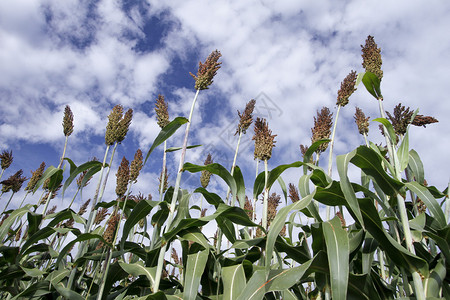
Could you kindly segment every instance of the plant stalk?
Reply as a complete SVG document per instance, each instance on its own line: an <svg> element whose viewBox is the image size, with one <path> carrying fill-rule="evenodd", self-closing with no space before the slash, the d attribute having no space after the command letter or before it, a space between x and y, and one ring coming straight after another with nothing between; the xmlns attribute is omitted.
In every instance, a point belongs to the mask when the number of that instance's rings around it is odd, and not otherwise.
<svg viewBox="0 0 450 300"><path fill-rule="evenodd" d="M163 235L168 229L169 231L173 220L175 212L175 208L178 196L180 185L182 170L184 163L186 152L188 138L192 117L193 112L197 98L200 90L197 90L192 104L186 128L185 134L179 165L177 176L175 184L174 191L170 206L169 213L166 225L163 230ZM165 243L161 248L159 255L155 281L154 283L153 292L155 293L159 291L159 286L161 278L164 259L165 254L167 247L167 243Z"/></svg>

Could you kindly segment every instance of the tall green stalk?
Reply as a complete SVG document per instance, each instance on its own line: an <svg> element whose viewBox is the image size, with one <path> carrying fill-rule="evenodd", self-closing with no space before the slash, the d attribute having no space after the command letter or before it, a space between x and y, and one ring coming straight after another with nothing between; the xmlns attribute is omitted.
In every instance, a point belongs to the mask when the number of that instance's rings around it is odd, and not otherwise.
<svg viewBox="0 0 450 300"><path fill-rule="evenodd" d="M192 116L197 98L200 91L198 88L193 100L190 111L183 144L181 151L181 155L174 190L171 202L169 209L169 213L166 224L163 230L163 235L169 230L173 220L175 212L175 208L179 192L182 172L182 168L184 164L190 127L192 119ZM155 282L153 290L155 293L158 292L161 278L164 259L165 254L167 247L167 242L161 248L158 259Z"/></svg>
<svg viewBox="0 0 450 300"><path fill-rule="evenodd" d="M264 160L265 174L264 194L263 203L262 222L262 226L266 231L267 229L267 224L268 204L268 196L269 192L268 187L268 163L267 159Z"/></svg>

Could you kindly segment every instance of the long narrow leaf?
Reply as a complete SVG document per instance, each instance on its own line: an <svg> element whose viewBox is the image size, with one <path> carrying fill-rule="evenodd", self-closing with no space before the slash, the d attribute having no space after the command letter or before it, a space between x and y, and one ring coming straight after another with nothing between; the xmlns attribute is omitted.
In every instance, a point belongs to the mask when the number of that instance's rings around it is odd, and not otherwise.
<svg viewBox="0 0 450 300"><path fill-rule="evenodd" d="M157 146L158 146L166 140L175 133L178 129L180 127L184 124L190 121L183 117L177 117L163 128L155 139L146 156L144 161L144 165L145 165L150 155Z"/></svg>
<svg viewBox="0 0 450 300"><path fill-rule="evenodd" d="M196 299L200 282L201 276L203 274L209 254L209 249L205 249L196 253L188 255L186 270L185 275L185 279L183 299L192 300Z"/></svg>
<svg viewBox="0 0 450 300"><path fill-rule="evenodd" d="M329 263L331 282L332 295L333 299L341 300L345 300L347 296L347 292L349 268L349 241L347 232L343 229L339 218L335 217L330 221L323 223L323 230L325 241L327 248L327 254Z"/></svg>

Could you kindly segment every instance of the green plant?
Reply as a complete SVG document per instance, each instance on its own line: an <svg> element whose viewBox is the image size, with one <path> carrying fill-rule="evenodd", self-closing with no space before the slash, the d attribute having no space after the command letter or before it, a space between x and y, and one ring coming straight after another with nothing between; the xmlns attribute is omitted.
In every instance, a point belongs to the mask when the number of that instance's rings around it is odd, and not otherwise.
<svg viewBox="0 0 450 300"><path fill-rule="evenodd" d="M336 157L337 180L331 177L331 167L326 171L317 164L321 154L333 143L338 114L332 131L332 113L324 107L314 119L312 144L308 147L302 146L303 160L277 166L269 170L268 161L271 157L275 138L264 119L255 120L255 160L264 162L264 171L257 172L253 184L245 183L243 172L236 164L240 139L252 122L252 101L248 104L239 124L237 147L233 166L223 166L208 159L203 166L183 161L187 150L196 146L188 146L188 137L192 122L192 114L200 91L209 87L219 67L220 52L214 51L194 75L196 92L188 118L178 117L169 122L167 105L161 95L156 102L156 112L161 130L144 157L139 149L130 165L124 156L117 172L116 199L108 202L102 200L116 147L124 141L132 116L132 109L123 115L123 106L116 105L109 116L105 137L106 147L103 161L90 160L78 166L64 154L58 167L49 166L44 172L45 164L33 173L27 192L34 195L42 186L48 194L47 203L61 184L63 195L78 176L76 194L95 174L98 180L88 219L83 217L89 202L85 202L76 214L71 207L57 211L37 212L38 204L26 204L15 209L4 208L0 225L0 297L7 299L69 298L74 299L366 299L450 299L450 217L449 188L442 191L426 182L422 162L417 152L409 147L409 129L411 125L421 126L438 121L398 105L392 114L384 112L381 88L381 52L370 35L363 49L363 66L366 70L358 75L352 72L343 84L347 93L338 93L338 112L358 86L361 82L378 103L381 117L372 120L381 124L386 146L377 145L367 139L369 119L358 108L355 117L359 132L364 136L365 145ZM158 200L131 193L131 188L153 151L164 143ZM182 152L174 185L167 184L166 153L178 150ZM201 186L190 192L182 187L182 172L198 173L204 179ZM3 181L4 197L11 191L10 200L25 180L21 173ZM186 124L183 146L179 148L167 148L171 136ZM209 191L206 182L212 174L227 187L217 194ZM298 184L285 184L281 176L288 169L299 170ZM207 213L189 200L193 194L198 194L214 208ZM341 207L334 217L322 218L318 208ZM71 132L69 108L65 114L63 125L66 141ZM361 172L361 181L351 182L348 173L350 165ZM2 152L2 173L12 161L12 152ZM215 238L206 236L203 229L209 226L219 231ZM282 196L270 192L276 182L280 187ZM251 204L249 199L261 198L264 205ZM68 176L64 179L63 162L67 163ZM255 211L261 212L261 223L257 222ZM222 237L230 243L226 248L221 245ZM107 158L111 145L113 149L108 165ZM249 198L246 193L251 186L253 193ZM285 205L277 207L284 195ZM107 209L114 212L106 219Z"/></svg>

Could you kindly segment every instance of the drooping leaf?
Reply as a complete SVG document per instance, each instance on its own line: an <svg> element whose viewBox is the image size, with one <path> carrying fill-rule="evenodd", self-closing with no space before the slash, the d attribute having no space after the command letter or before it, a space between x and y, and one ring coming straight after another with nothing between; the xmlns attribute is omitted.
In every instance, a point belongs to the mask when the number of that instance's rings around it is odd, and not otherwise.
<svg viewBox="0 0 450 300"><path fill-rule="evenodd" d="M144 165L145 165L150 155L157 146L158 146L165 141L171 136L184 124L190 121L183 117L176 117L175 119L168 124L163 128L161 130L157 137L155 139L146 156L144 161Z"/></svg>
<svg viewBox="0 0 450 300"><path fill-rule="evenodd" d="M303 165L304 165L304 163L299 161L289 164L281 165L276 167L270 171L269 172L268 176L267 189L268 187L269 191L273 184L284 171L288 169L293 167L297 168ZM255 181L254 186L253 197L256 198L260 195L264 188L265 175L262 171L257 177Z"/></svg>
<svg viewBox="0 0 450 300"><path fill-rule="evenodd" d="M87 174L88 175L87 173L85 177L86 181L102 168L102 163L98 161L89 161L77 167L73 170L71 168L70 175L68 178L65 182L62 189L62 195L64 196L65 191L70 185L75 178L81 173L87 170L92 170L92 173L91 171L88 178Z"/></svg>
<svg viewBox="0 0 450 300"><path fill-rule="evenodd" d="M153 287L155 279L156 275L156 267L145 267L141 261L139 261L135 263L126 263L122 261L118 262L121 268L126 272L136 277L143 275L147 277Z"/></svg>
<svg viewBox="0 0 450 300"><path fill-rule="evenodd" d="M380 79L374 74L370 72L365 72L363 76L362 77L362 81L368 92L377 99L382 99L382 96L380 88Z"/></svg>
<svg viewBox="0 0 450 300"><path fill-rule="evenodd" d="M423 164L417 152L413 149L412 148L409 152L409 158L408 165L411 170L412 171L416 181L423 185L424 181L424 169Z"/></svg>
<svg viewBox="0 0 450 300"><path fill-rule="evenodd" d="M355 193L352 186L349 181L347 173L348 173L348 165L351 160L356 156L356 150L344 155L340 155L336 157L336 162L339 175L340 179L340 183L341 189L345 197L346 203L347 201L347 206L351 211L363 228L364 228L364 224L363 219Z"/></svg>
<svg viewBox="0 0 450 300"><path fill-rule="evenodd" d="M417 195L426 205L428 209L432 215L439 224L441 228L445 227L447 224L444 213L442 209L439 204L426 187L422 186L417 182L408 182L404 185Z"/></svg>
<svg viewBox="0 0 450 300"><path fill-rule="evenodd" d="M132 211L130 215L128 217L124 225L122 234L121 243L121 247L122 249L127 238L129 233L134 226L136 224L143 218L149 214L151 210L155 207L158 202L152 201L150 201L146 199L144 199L139 202Z"/></svg>
<svg viewBox="0 0 450 300"><path fill-rule="evenodd" d="M215 163L203 166L191 164L192 163L185 163L183 167L183 171L188 171L192 173L200 172L204 170L206 170L222 178L227 184L231 191L232 197L236 197L237 193L237 187L236 182L232 175L228 172L228 170L221 165L217 163Z"/></svg>

